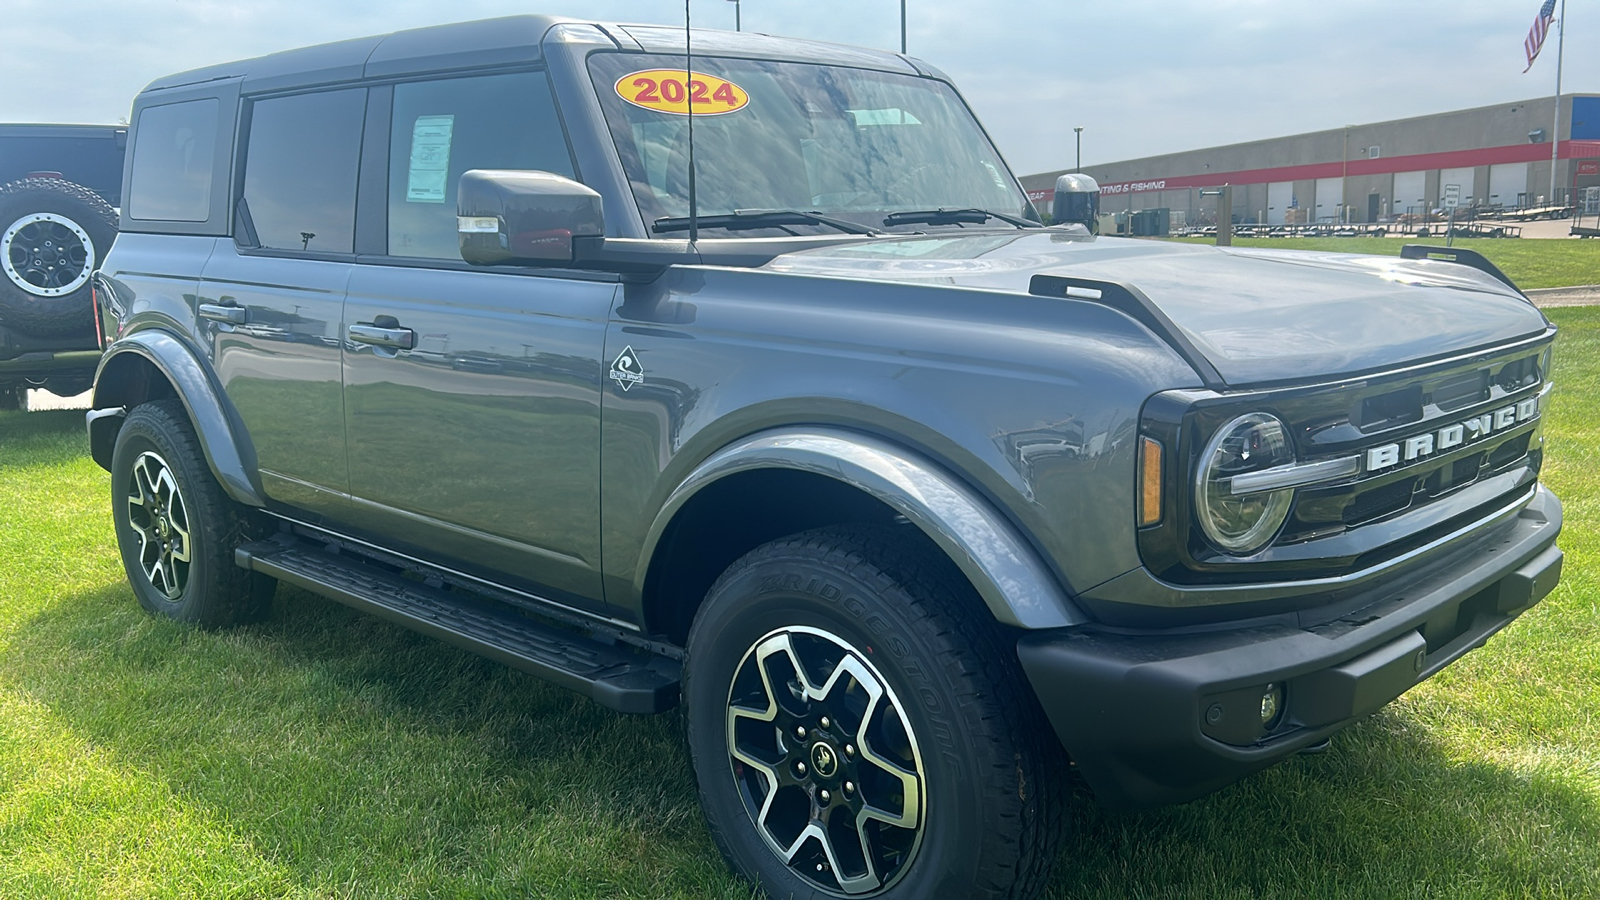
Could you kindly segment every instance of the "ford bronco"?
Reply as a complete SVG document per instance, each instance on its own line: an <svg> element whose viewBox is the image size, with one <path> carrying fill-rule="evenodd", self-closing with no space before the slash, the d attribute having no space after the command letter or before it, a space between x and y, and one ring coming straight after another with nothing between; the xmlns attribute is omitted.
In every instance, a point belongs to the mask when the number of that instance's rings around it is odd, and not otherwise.
<svg viewBox="0 0 1600 900"><path fill-rule="evenodd" d="M281 580L546 677L617 710L647 714L683 704L689 756L711 832L731 863L775 897L1034 897L1063 848L1067 776L1074 768L1100 802L1123 808L1186 801L1319 745L1487 640L1548 593L1559 576L1560 504L1539 482L1554 327L1494 266L1469 253L1421 247L1396 258L1236 249L1099 237L1077 224L1045 226L949 78L906 55L771 37L525 16L411 31L286 52L158 79L134 101L122 234L96 280L107 347L88 419L93 457L111 472L114 525L134 594L152 612L211 627L262 616Z"/></svg>

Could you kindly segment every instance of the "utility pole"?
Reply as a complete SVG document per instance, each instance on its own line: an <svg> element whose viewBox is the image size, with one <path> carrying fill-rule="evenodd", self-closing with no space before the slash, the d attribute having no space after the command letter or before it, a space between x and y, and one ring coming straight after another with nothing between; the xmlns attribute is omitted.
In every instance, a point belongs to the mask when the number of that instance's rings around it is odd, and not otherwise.
<svg viewBox="0 0 1600 900"><path fill-rule="evenodd" d="M1559 206L1556 196L1558 156L1560 141L1561 101L1561 89L1564 46L1565 0L1561 2L1561 15L1558 25L1558 57L1553 131L1551 137L1551 171L1550 206Z"/></svg>
<svg viewBox="0 0 1600 900"><path fill-rule="evenodd" d="M1345 125L1343 133L1343 141L1341 165L1341 196L1339 214L1340 224L1346 224L1348 191L1348 163L1349 155L1348 150L1350 125Z"/></svg>
<svg viewBox="0 0 1600 900"><path fill-rule="evenodd" d="M735 4L736 33L742 31L740 0L729 0Z"/></svg>
<svg viewBox="0 0 1600 900"><path fill-rule="evenodd" d="M900 0L901 34L901 52L904 56L907 52L907 19L906 0Z"/></svg>
<svg viewBox="0 0 1600 900"><path fill-rule="evenodd" d="M1076 143L1076 155L1075 172L1081 172L1081 135L1084 129L1081 125L1074 128Z"/></svg>

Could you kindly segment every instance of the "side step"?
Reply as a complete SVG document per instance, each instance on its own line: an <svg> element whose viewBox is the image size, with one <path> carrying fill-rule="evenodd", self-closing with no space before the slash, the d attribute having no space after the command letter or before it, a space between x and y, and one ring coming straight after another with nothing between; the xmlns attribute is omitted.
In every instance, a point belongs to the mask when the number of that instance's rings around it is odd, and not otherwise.
<svg viewBox="0 0 1600 900"><path fill-rule="evenodd" d="M235 552L235 563L525 671L589 697L607 707L626 713L655 713L678 705L681 663L539 620L472 599L469 595L405 577L354 557L327 552L316 545L264 541L240 546Z"/></svg>

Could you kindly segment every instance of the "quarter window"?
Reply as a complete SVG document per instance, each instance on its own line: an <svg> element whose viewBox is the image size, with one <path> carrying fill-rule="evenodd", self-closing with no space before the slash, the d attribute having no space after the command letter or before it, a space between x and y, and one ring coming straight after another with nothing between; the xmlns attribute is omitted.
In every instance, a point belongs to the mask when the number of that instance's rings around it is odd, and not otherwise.
<svg viewBox="0 0 1600 900"><path fill-rule="evenodd" d="M460 260L456 213L456 188L460 175L470 169L544 170L572 178L574 170L545 73L523 72L396 85L394 92L388 198L388 250L391 255Z"/></svg>
<svg viewBox="0 0 1600 900"><path fill-rule="evenodd" d="M358 171L366 95L366 89L350 89L257 101L253 106L246 160L243 195L261 248L334 253L352 253Z"/></svg>
<svg viewBox="0 0 1600 900"><path fill-rule="evenodd" d="M138 118L130 177L128 214L131 219L193 222L205 222L209 216L219 110L219 103L215 98L145 108Z"/></svg>

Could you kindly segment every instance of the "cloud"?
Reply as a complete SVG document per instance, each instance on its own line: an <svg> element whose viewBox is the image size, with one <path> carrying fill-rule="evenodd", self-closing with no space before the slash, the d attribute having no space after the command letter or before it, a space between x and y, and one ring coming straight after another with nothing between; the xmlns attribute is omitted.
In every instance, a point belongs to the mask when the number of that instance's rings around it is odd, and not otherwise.
<svg viewBox="0 0 1600 900"><path fill-rule="evenodd" d="M1521 44L1538 4L1466 0L1445 4L1398 0L1285 3L1280 0L994 0L908 0L910 52L951 74L1015 169L1024 174L1070 165L1074 126L1083 125L1084 163L1103 162L1549 95L1554 87L1555 46L1524 76ZM538 4L505 0L384 0L248 0L7 0L0 21L0 121L109 122L125 116L138 89L165 74L300 46L446 22L540 11L577 17L674 24L682 21L682 0L553 0ZM747 30L899 49L899 3L889 0L742 0ZM1600 54L1574 52L1600 38L1600 24L1590 17L1569 34L1565 90L1600 91ZM734 5L724 0L693 0L696 25L732 29Z"/></svg>

